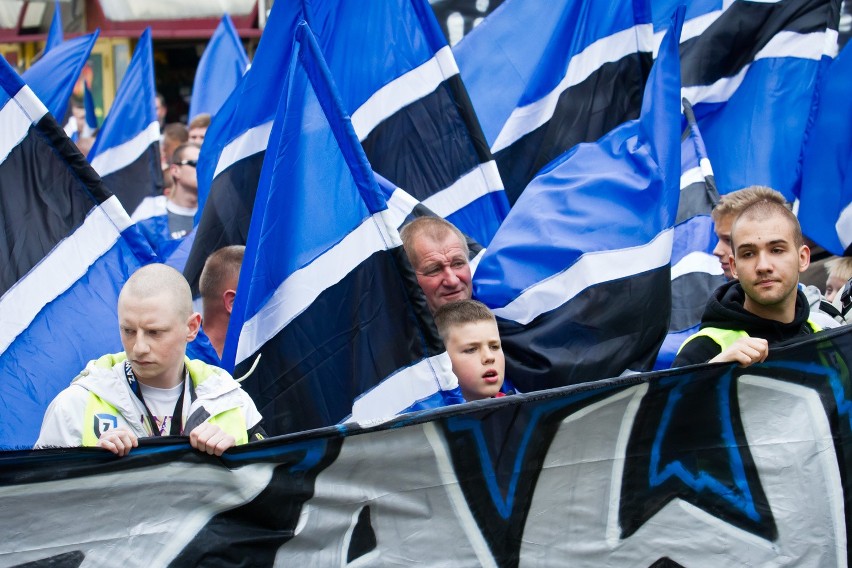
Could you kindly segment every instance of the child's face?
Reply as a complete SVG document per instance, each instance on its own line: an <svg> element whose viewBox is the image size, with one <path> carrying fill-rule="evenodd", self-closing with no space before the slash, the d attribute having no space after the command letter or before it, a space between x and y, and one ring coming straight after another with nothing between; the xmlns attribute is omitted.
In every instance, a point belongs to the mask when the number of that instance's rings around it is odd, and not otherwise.
<svg viewBox="0 0 852 568"><path fill-rule="evenodd" d="M458 378L462 394L467 401L478 400L495 396L503 384L505 369L505 360L496 323L492 321L480 321L451 327L448 334L446 345L452 364L453 372Z"/></svg>

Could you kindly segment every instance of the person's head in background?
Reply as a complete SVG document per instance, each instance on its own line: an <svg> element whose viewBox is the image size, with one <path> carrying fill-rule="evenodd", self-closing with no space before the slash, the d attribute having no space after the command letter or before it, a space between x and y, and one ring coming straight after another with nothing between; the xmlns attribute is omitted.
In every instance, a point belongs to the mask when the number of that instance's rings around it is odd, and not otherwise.
<svg viewBox="0 0 852 568"><path fill-rule="evenodd" d="M852 277L852 257L840 257L831 259L825 262L825 266L827 273L827 279L825 289L825 299L832 303L837 294Z"/></svg>
<svg viewBox="0 0 852 568"><path fill-rule="evenodd" d="M718 258L726 279L730 280L734 279L731 269L729 259L733 253L731 245L731 229L735 220L740 213L751 205L762 200L767 200L789 207L783 195L775 190L764 186L752 186L723 195L718 203L711 212L711 216L714 222L714 230L718 240L717 244L713 251L714 256Z"/></svg>
<svg viewBox="0 0 852 568"><path fill-rule="evenodd" d="M475 300L466 299L444 304L438 308L434 316L436 325L445 345L461 390L465 400L471 401L494 397L498 395L505 379L505 359L495 317L485 305Z"/></svg>
<svg viewBox="0 0 852 568"><path fill-rule="evenodd" d="M210 125L211 121L211 114L203 113L194 117L190 122L188 128L189 142L202 146L206 132Z"/></svg>
<svg viewBox="0 0 852 568"><path fill-rule="evenodd" d="M200 150L199 146L191 143L187 143L177 147L172 155L171 164L169 170L173 182L168 194L168 199L177 205L190 208L198 206L198 186L196 169Z"/></svg>
<svg viewBox="0 0 852 568"><path fill-rule="evenodd" d="M158 121L161 132L164 128L167 111L165 100L162 94L157 93L155 97L155 107L156 117Z"/></svg>
<svg viewBox="0 0 852 568"><path fill-rule="evenodd" d="M236 293L245 247L240 245L232 245L220 249L211 254L206 260L200 276L199 289L202 301L202 324L205 332L217 353L221 357Z"/></svg>
<svg viewBox="0 0 852 568"><path fill-rule="evenodd" d="M161 149L162 169L167 169L170 164L170 161L176 149L189 141L189 135L188 130L184 124L180 123L170 123L164 127L161 143Z"/></svg>
<svg viewBox="0 0 852 568"><path fill-rule="evenodd" d="M404 249L415 273L418 283L423 291L429 308L433 313L443 304L472 298L471 272L469 262L469 249L465 237L454 225L439 217L426 216L415 219L403 227L400 233Z"/></svg>

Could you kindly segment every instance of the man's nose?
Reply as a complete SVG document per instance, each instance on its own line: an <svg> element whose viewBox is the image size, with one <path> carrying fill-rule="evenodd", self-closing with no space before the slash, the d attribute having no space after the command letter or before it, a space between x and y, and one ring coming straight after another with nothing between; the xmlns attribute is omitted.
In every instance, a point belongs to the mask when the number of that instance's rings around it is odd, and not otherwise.
<svg viewBox="0 0 852 568"><path fill-rule="evenodd" d="M773 268L768 254L764 252L758 253L756 268L758 271L765 272L771 272Z"/></svg>
<svg viewBox="0 0 852 568"><path fill-rule="evenodd" d="M137 333L136 336L134 346L134 351L138 354L143 354L148 352L150 347L145 334Z"/></svg>
<svg viewBox="0 0 852 568"><path fill-rule="evenodd" d="M460 280L453 267L447 266L444 270L444 284L449 287L454 287L458 284Z"/></svg>

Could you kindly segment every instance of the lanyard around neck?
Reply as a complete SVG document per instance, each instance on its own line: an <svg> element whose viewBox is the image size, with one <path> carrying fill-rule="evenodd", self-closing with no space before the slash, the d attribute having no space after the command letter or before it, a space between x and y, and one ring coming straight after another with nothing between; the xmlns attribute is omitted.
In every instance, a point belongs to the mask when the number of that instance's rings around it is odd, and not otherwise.
<svg viewBox="0 0 852 568"><path fill-rule="evenodd" d="M125 361L125 376L131 390L136 396L142 404L145 410L153 436L161 436L163 433L157 425L156 420L144 399L138 380L136 379L129 361ZM189 387L191 400L194 399L194 390L187 370L185 370L184 384L177 401L173 412L169 431L169 435L177 436L182 434L182 415L185 392Z"/></svg>

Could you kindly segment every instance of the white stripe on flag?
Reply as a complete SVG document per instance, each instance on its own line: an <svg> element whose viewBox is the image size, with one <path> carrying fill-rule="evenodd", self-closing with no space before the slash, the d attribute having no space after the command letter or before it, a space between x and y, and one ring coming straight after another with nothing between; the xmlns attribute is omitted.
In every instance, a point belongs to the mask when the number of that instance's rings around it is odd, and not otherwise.
<svg viewBox="0 0 852 568"><path fill-rule="evenodd" d="M429 60L380 88L367 99L351 116L352 125L360 141L364 140L380 123L403 108L435 91L443 81L460 73L450 47L446 46L441 49Z"/></svg>
<svg viewBox="0 0 852 568"><path fill-rule="evenodd" d="M38 122L47 112L46 108L26 84L23 88L0 109L0 122L4 127L0 132L0 163L4 162L8 156L21 142L27 135L31 125Z"/></svg>
<svg viewBox="0 0 852 568"><path fill-rule="evenodd" d="M694 184L704 182L704 176L699 165L682 173L680 180L680 189L683 190Z"/></svg>
<svg viewBox="0 0 852 568"><path fill-rule="evenodd" d="M390 226L399 228L420 202L403 189L397 187L387 201L388 210L388 221Z"/></svg>
<svg viewBox="0 0 852 568"><path fill-rule="evenodd" d="M630 248L587 253L582 256L571 266L562 272L533 285L504 307L492 310L499 317L526 325L540 315L551 311L565 304L584 290L592 286L646 272L666 265L670 262L673 237L673 229L666 229L655 237L650 243Z"/></svg>
<svg viewBox="0 0 852 568"><path fill-rule="evenodd" d="M386 220L381 212L367 218L333 247L302 268L292 273L275 291L259 311L244 323L239 338L235 360L237 365L256 352L313 303L323 291L339 282L374 253L399 244L398 232L395 240L385 227Z"/></svg>
<svg viewBox="0 0 852 568"><path fill-rule="evenodd" d="M836 32L831 30L806 34L782 31L775 35L769 43L755 55L754 61L765 59L786 57L819 61L825 53L826 47L830 42L830 36L836 37ZM718 103L727 102L740 86L744 80L752 64L744 66L735 76L722 78L710 85L691 86L682 88L682 96L686 98L694 105L700 103Z"/></svg>
<svg viewBox="0 0 852 568"><path fill-rule="evenodd" d="M246 131L226 145L221 152L213 177L214 179L223 171L238 161L245 158L266 150L274 121L270 121L252 128Z"/></svg>
<svg viewBox="0 0 852 568"><path fill-rule="evenodd" d="M401 369L356 399L353 405L351 419L363 426L376 421L380 421L396 415L410 407L417 402L425 399L443 390L449 390L458 386L457 380L452 371L452 365L447 352L424 359L411 366Z"/></svg>
<svg viewBox="0 0 852 568"><path fill-rule="evenodd" d="M568 65L565 76L555 88L541 99L523 107L516 108L512 113L503 127L492 147L492 152L496 153L509 146L528 133L548 122L554 113L560 97L565 90L582 82L606 63L616 62L629 55L639 52L648 52L652 51L653 29L651 24L642 24L616 33L596 41L572 58Z"/></svg>
<svg viewBox="0 0 852 568"><path fill-rule="evenodd" d="M704 33L724 12L724 10L717 10L696 17L684 22L680 40L681 44ZM654 39L653 56L655 60L659 54L659 49L666 32L664 30L654 33Z"/></svg>
<svg viewBox="0 0 852 568"><path fill-rule="evenodd" d="M671 280L673 281L677 278L686 274L695 273L704 273L712 275L722 275L723 273L719 260L714 256L705 252L695 251L685 256L672 267L671 272Z"/></svg>
<svg viewBox="0 0 852 568"><path fill-rule="evenodd" d="M470 260L470 267L471 277L475 276L475 272L485 253L487 249L483 248L474 258Z"/></svg>
<svg viewBox="0 0 852 568"><path fill-rule="evenodd" d="M467 206L477 199L490 193L503 190L503 184L495 161L491 160L479 165L457 180L449 187L438 192L423 200L422 204L439 216L445 218Z"/></svg>
<svg viewBox="0 0 852 568"><path fill-rule="evenodd" d="M80 227L70 235L61 241L34 267L0 298L0 352L5 351L15 338L27 328L44 306L66 291L84 275L92 265L112 247L120 237L120 232L132 224L130 219L114 195L98 206L93 207Z"/></svg>
<svg viewBox="0 0 852 568"><path fill-rule="evenodd" d="M160 135L158 122L154 121L132 139L117 146L108 149L93 158L91 165L101 177L105 177L132 164L154 143L159 143Z"/></svg>
<svg viewBox="0 0 852 568"><path fill-rule="evenodd" d="M844 248L848 248L852 242L852 202L842 210L835 227L839 239Z"/></svg>

